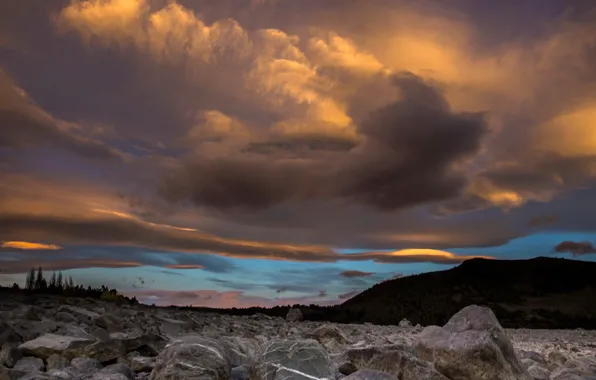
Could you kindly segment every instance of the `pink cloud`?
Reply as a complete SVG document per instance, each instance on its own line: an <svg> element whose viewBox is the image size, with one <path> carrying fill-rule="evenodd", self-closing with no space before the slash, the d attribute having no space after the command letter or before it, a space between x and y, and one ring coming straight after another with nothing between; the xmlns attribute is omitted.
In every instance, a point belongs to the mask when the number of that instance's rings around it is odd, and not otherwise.
<svg viewBox="0 0 596 380"><path fill-rule="evenodd" d="M141 302L147 304L154 304L158 306L167 306L171 305L182 306L189 306L219 308L231 308L270 307L299 304L308 305L312 304L323 305L333 305L341 302L340 298L332 299L321 299L320 293L302 297L270 298L259 296L248 295L241 291L225 291L221 292L214 290L190 290L186 291L164 290L139 290L124 293L130 297L135 297Z"/></svg>

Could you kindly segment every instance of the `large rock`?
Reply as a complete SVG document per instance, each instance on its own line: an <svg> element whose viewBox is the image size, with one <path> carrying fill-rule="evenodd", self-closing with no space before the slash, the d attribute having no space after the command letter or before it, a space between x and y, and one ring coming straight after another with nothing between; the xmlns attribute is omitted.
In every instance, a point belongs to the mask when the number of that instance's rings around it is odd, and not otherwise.
<svg viewBox="0 0 596 380"><path fill-rule="evenodd" d="M63 356L73 358L77 356L77 352L81 349L93 343L93 341L87 339L74 337L64 336L52 334L47 334L22 344L18 347L27 355L45 359L54 354L59 354Z"/></svg>
<svg viewBox="0 0 596 380"><path fill-rule="evenodd" d="M284 339L274 339L262 345L256 353L255 363L251 369L251 378L271 380L297 379L332 379L334 374L333 366L328 354L320 343L313 339L290 340Z"/></svg>
<svg viewBox="0 0 596 380"><path fill-rule="evenodd" d="M437 370L452 380L531 380L531 377L518 358L510 341L505 331L501 326L493 312L488 308L471 305L456 313L443 328L436 326L427 326L418 336L415 345L417 355L422 359L432 362Z"/></svg>
<svg viewBox="0 0 596 380"><path fill-rule="evenodd" d="M226 350L218 341L200 336L188 336L183 338L174 340L170 343L161 351L156 360L154 368L149 377L150 380L169 380L180 379L197 380L201 379L220 380L229 380L231 375L231 367L229 358L227 357Z"/></svg>

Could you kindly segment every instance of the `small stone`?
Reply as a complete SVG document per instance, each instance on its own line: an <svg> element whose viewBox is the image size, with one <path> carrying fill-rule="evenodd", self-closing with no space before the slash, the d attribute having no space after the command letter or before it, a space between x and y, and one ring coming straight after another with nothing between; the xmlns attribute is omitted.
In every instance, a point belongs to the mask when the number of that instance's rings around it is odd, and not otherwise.
<svg viewBox="0 0 596 380"><path fill-rule="evenodd" d="M43 360L38 358L32 357L26 357L17 361L13 368L19 370L30 372L41 371L45 369L45 366Z"/></svg>

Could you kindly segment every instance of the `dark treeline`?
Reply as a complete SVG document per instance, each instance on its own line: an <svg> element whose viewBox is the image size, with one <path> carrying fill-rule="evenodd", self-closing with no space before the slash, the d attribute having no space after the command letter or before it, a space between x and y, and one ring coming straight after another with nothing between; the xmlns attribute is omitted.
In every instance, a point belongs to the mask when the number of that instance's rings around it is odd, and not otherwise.
<svg viewBox="0 0 596 380"><path fill-rule="evenodd" d="M563 259L537 258L528 260L490 260L474 259L448 270L426 273L384 281L362 292L358 295L336 306L301 305L221 309L189 306L170 306L170 308L231 315L247 315L262 314L274 317L285 317L290 308L301 309L305 320L344 323L371 323L383 325L398 324L403 317L415 324L428 325L443 325L454 314L462 308L471 304L488 306L493 310L503 326L509 328L533 328L566 329L577 328L596 329L596 263ZM27 277L26 292L52 293L78 297L89 297L115 302L137 303L136 299L130 299L119 294L115 289L85 287L72 284L71 278L65 279L59 271L47 281L39 268L30 272Z"/></svg>
<svg viewBox="0 0 596 380"><path fill-rule="evenodd" d="M11 288L14 291L24 291L30 294L46 294L59 295L71 297L79 297L83 298L87 297L97 299L108 302L114 302L118 304L129 304L133 305L139 303L135 297L130 298L118 293L117 289L111 289L104 285L98 288L94 288L90 286L86 287L80 284L75 285L72 277L65 278L61 272L53 272L49 279L46 278L42 267L38 267L37 269L33 268L26 275L24 290L15 282Z"/></svg>

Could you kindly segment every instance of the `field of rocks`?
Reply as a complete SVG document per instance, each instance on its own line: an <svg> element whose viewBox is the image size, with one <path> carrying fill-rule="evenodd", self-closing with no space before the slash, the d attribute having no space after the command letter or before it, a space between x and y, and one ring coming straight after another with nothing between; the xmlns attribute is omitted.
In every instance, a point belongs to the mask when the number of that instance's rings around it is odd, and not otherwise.
<svg viewBox="0 0 596 380"><path fill-rule="evenodd" d="M133 380L137 379L166 380L184 379L193 380L295 380L416 380L420 379L441 380L515 380L596 380L596 331L503 329L490 309L472 305L455 314L445 326L413 326L405 319L397 326L377 326L369 324L337 324L303 321L299 310L291 309L285 319L258 315L239 317L143 306L119 306L90 299L39 296L32 302L14 297L3 297L0 302L0 380L82 379L89 380Z"/></svg>

